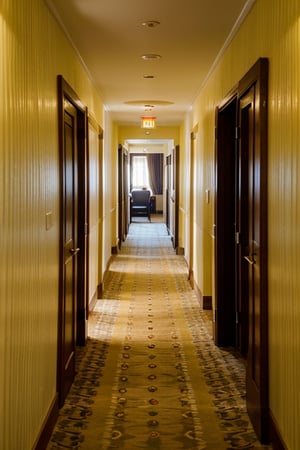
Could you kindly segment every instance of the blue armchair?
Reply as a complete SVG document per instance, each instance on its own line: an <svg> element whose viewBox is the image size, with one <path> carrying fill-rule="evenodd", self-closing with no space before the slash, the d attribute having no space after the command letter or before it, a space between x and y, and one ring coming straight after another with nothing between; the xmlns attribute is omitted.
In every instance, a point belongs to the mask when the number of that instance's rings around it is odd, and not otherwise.
<svg viewBox="0 0 300 450"><path fill-rule="evenodd" d="M131 200L130 207L131 219L133 218L131 217L143 216L148 217L149 221L151 221L150 212L150 200L151 194L149 190L134 190L132 191L131 192Z"/></svg>

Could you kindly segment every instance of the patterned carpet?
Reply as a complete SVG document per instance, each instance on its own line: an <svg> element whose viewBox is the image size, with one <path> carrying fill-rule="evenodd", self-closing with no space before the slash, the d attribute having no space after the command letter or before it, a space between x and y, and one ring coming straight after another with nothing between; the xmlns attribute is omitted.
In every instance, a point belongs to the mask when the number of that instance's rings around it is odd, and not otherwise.
<svg viewBox="0 0 300 450"><path fill-rule="evenodd" d="M131 223L128 237L121 251L115 258L110 267L109 277L103 299L98 301L89 324L89 337L87 346L77 350L77 376L54 429L48 449L122 450L149 449L155 450L204 449L266 449L272 447L260 446L248 418L245 407L245 374L243 362L232 352L214 347L211 335L211 323L207 312L202 311L187 279L187 268L184 258L175 254L164 225L160 223Z"/></svg>

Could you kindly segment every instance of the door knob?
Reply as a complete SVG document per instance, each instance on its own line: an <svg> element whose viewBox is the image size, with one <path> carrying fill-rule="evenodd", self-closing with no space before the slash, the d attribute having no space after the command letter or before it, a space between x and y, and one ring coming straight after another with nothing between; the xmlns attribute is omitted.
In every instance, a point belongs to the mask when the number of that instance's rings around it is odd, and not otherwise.
<svg viewBox="0 0 300 450"><path fill-rule="evenodd" d="M255 264L255 260L253 259L252 255L248 256L244 256L244 258L250 265L254 265Z"/></svg>
<svg viewBox="0 0 300 450"><path fill-rule="evenodd" d="M77 254L80 250L80 248L72 248L68 250L70 251L69 252L73 255Z"/></svg>

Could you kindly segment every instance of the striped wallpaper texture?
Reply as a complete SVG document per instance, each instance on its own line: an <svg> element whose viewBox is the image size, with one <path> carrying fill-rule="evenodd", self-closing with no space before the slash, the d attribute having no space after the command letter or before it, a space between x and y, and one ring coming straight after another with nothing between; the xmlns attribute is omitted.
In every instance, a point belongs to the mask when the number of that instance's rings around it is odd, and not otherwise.
<svg viewBox="0 0 300 450"><path fill-rule="evenodd" d="M58 287L59 186L56 76L62 74L101 124L103 106L73 50L42 0L0 0L0 103L1 107L0 124L0 219L1 223L0 266L0 412L0 448L6 450L31 449L56 393L56 366Z"/></svg>
<svg viewBox="0 0 300 450"><path fill-rule="evenodd" d="M103 105L74 52L42 0L2 0L0 8L0 98L1 105L0 128L0 148L1 192L0 211L1 231L0 252L0 448L10 450L31 448L55 394L56 384L56 349L58 270L58 172L56 76L62 74L103 128ZM298 450L300 446L299 413L300 395L297 382L300 374L300 281L299 273L300 225L300 186L298 171L300 166L299 97L300 62L300 0L258 0L193 105L191 128L198 125L195 153L195 280L205 296L212 294L212 254L213 196L210 205L204 202L204 193L208 188L213 194L214 108L259 57L268 57L270 62L269 101L268 211L269 215L269 315L270 355L270 408L289 450ZM103 182L105 199L103 216L105 223L103 266L107 261L115 231L111 232L110 219L116 224L115 191L110 191L110 180L105 176ZM104 168L107 174L113 173L116 167L116 154L110 162L111 143L118 144L117 130L109 123L105 123ZM182 211L189 210L183 199L189 195L182 195ZM186 138L180 141L189 142L189 129ZM182 194L189 189L185 186Z"/></svg>
<svg viewBox="0 0 300 450"><path fill-rule="evenodd" d="M215 107L260 57L269 57L269 136L268 159L268 209L269 221L268 234L269 256L269 328L270 350L270 405L272 414L289 450L298 450L300 446L300 392L298 384L300 377L300 237L300 179L299 175L300 163L300 103L300 0L257 0L245 21L197 98L193 108L193 125L199 124L198 150L196 150L197 166L202 167L200 177L200 190L197 194L196 206L199 220L196 242L199 260L205 261L210 255L209 246L201 245L204 235L208 241L213 221L213 211L204 204L204 191L208 188L213 191L214 136L214 121ZM204 273L200 266L195 278L199 280Z"/></svg>

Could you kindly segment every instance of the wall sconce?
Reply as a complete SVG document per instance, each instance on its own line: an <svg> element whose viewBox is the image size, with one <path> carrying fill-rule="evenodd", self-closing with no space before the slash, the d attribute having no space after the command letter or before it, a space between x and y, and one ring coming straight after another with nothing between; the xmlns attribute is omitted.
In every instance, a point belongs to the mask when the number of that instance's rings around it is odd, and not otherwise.
<svg viewBox="0 0 300 450"><path fill-rule="evenodd" d="M141 127L147 129L151 129L155 128L155 123L156 117L141 117L142 120Z"/></svg>

